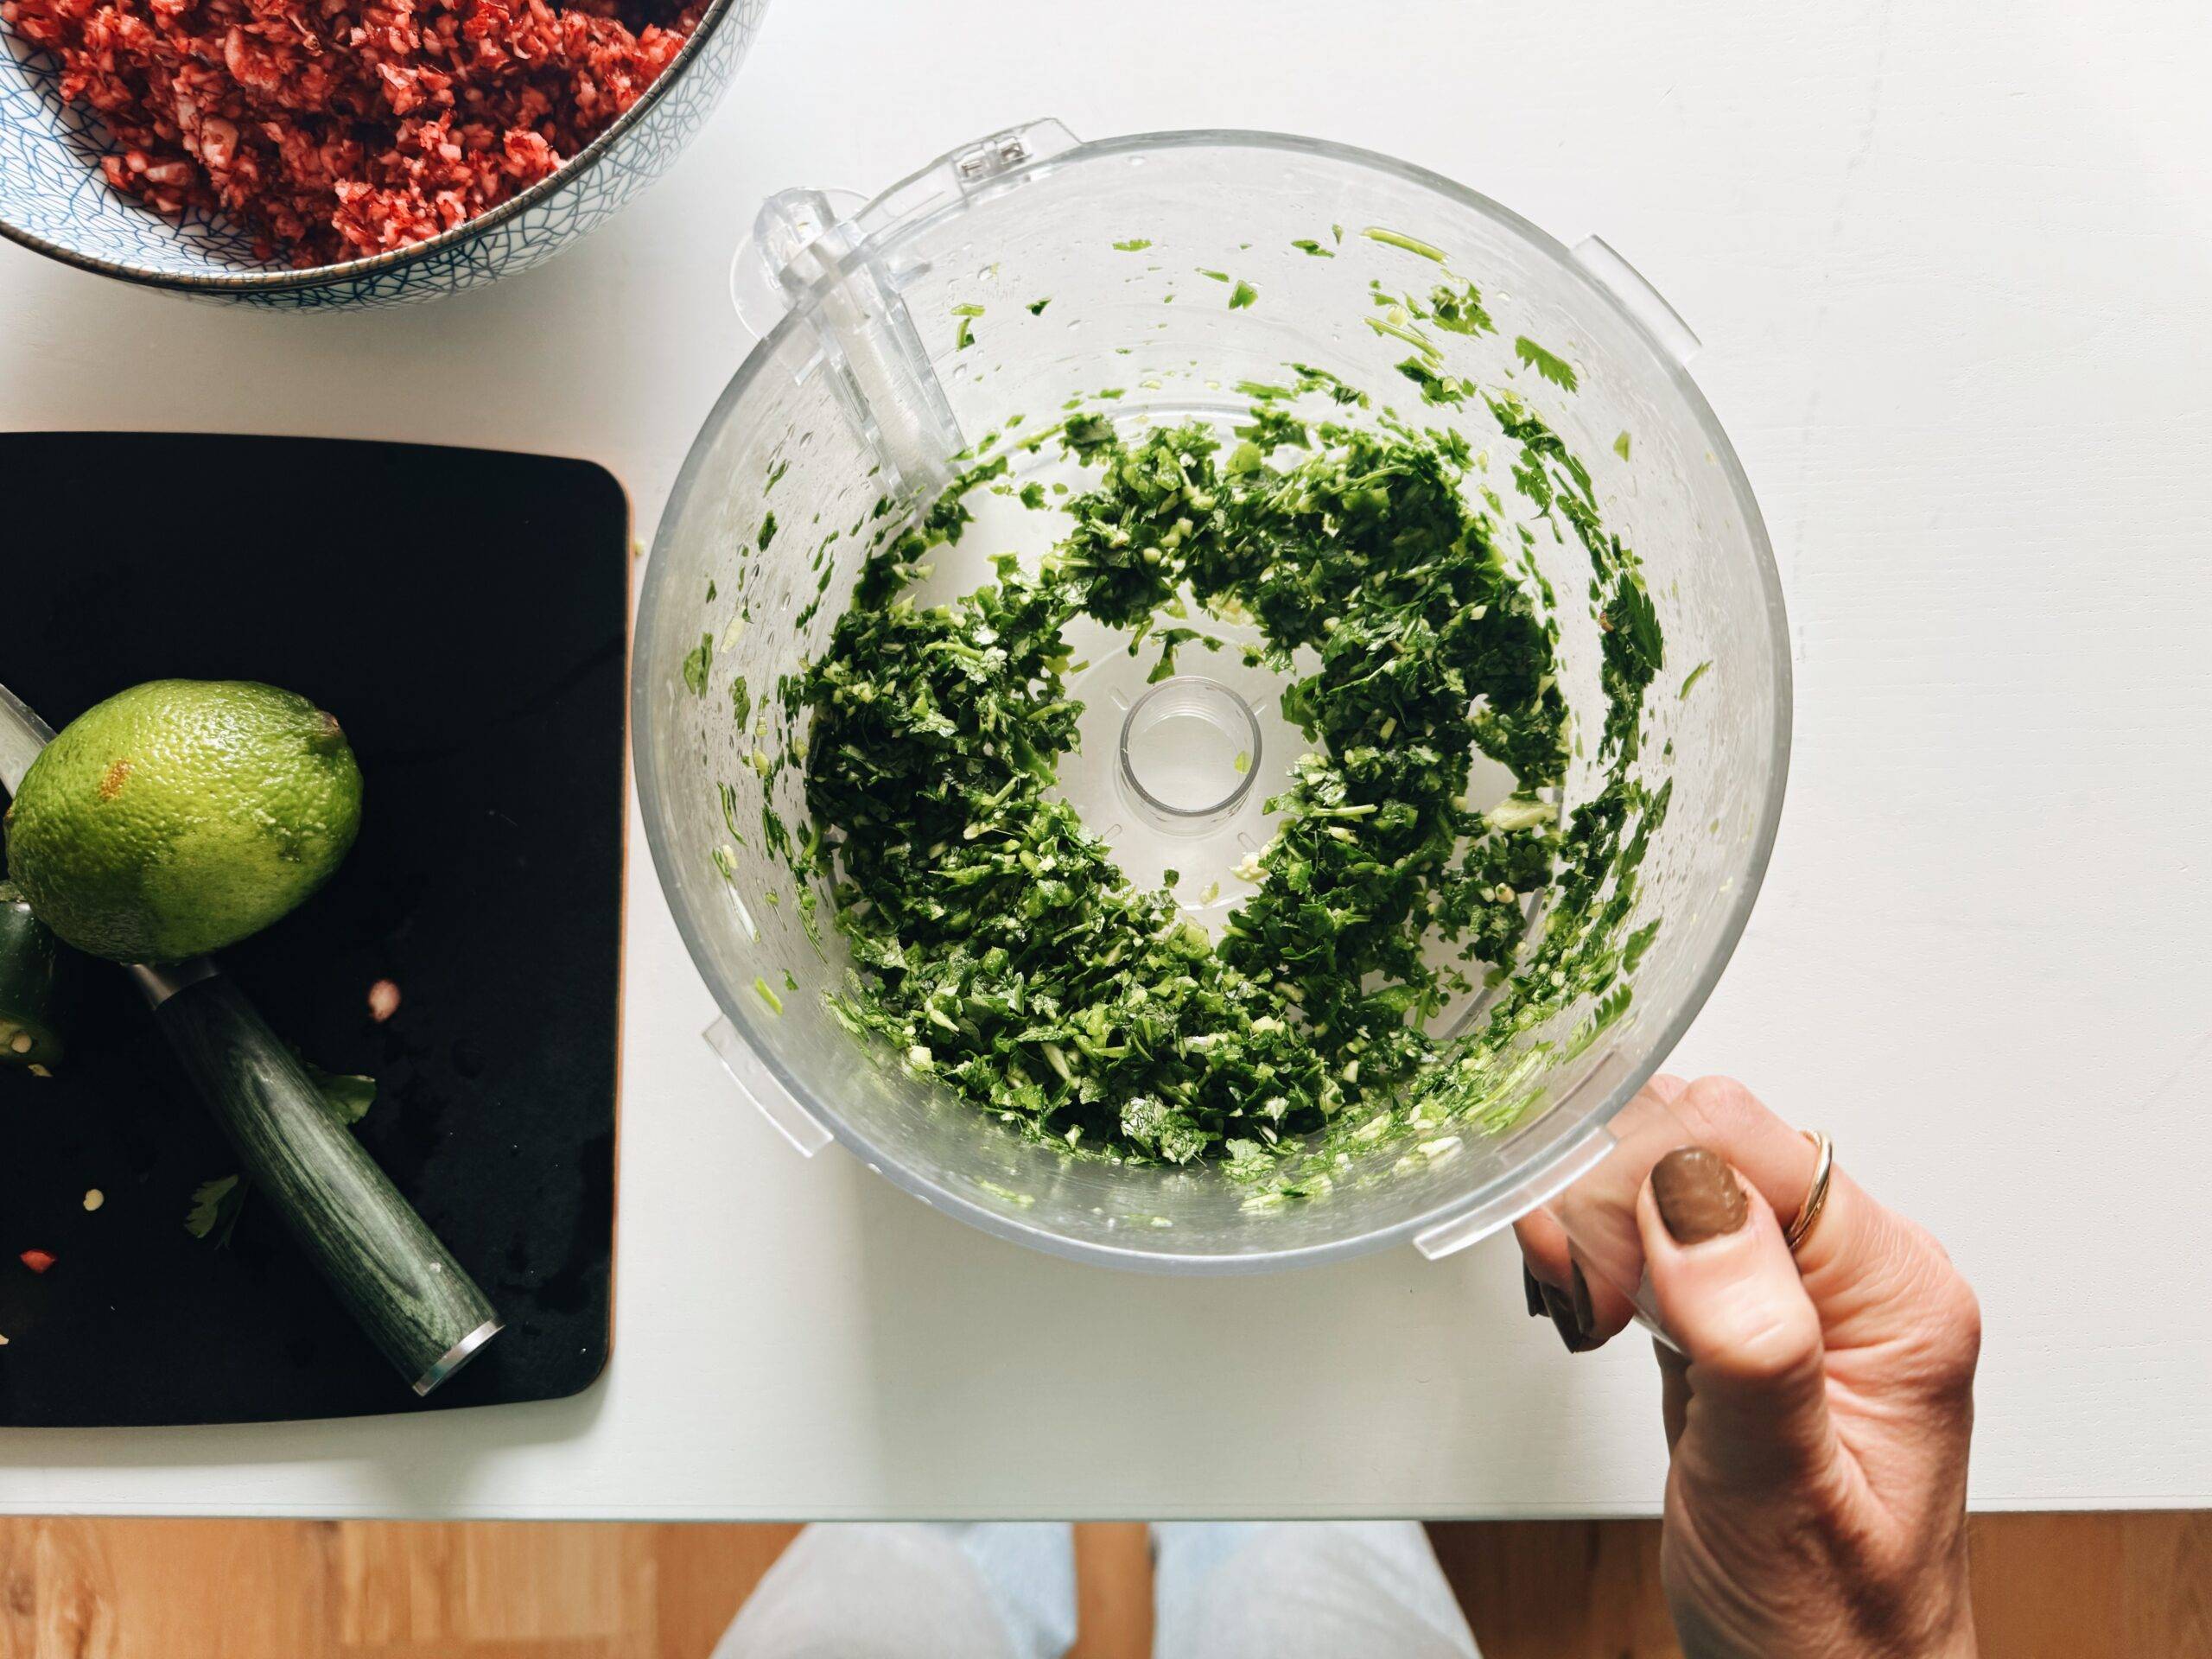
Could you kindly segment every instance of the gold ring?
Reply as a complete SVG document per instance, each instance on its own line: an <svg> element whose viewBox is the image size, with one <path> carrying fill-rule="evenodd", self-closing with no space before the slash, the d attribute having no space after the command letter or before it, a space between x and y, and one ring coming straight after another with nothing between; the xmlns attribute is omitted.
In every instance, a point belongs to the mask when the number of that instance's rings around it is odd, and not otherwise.
<svg viewBox="0 0 2212 1659"><path fill-rule="evenodd" d="M1829 1137L1823 1132L1808 1130L1802 1132L1817 1150L1816 1164L1809 1191L1798 1212L1785 1231L1785 1243L1793 1253L1817 1223L1827 1201L1834 1165L1834 1146Z"/></svg>

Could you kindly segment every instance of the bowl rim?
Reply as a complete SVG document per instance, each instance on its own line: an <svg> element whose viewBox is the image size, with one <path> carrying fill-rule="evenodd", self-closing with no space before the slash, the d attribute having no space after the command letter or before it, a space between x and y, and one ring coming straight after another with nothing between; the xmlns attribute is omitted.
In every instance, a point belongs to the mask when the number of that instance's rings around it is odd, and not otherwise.
<svg viewBox="0 0 2212 1659"><path fill-rule="evenodd" d="M357 259L294 270L242 271L219 276L162 271L102 257L49 240L0 217L0 237L74 267L145 287L217 293L294 291L333 285L394 270L467 242L543 202L591 168L663 99L731 11L766 0L713 0L678 52L628 109L553 173L498 206L430 238Z"/></svg>
<svg viewBox="0 0 2212 1659"><path fill-rule="evenodd" d="M691 963L719 1012L772 1081L848 1152L906 1193L989 1235L1067 1260L1145 1274L1243 1275L1341 1262L1407 1243L1479 1212L1493 1213L1491 1225L1453 1240L1442 1254L1452 1254L1513 1218L1496 1211L1497 1200L1518 1198L1523 1214L1581 1173L1611 1122L1660 1068L1705 1006L1734 957L1770 869L1785 805L1794 739L1795 670L1784 592L1764 516L1739 454L1682 357L1559 239L1495 199L1415 162L1334 140L1261 130L1207 128L1142 131L1087 141L1009 170L977 193L956 193L868 236L800 296L737 366L695 435L656 524L635 610L630 673L632 776L655 874ZM1609 1077L1595 1071L1579 1088L1603 1095L1592 1108L1572 1117L1549 1110L1514 1128L1516 1135L1556 1126L1509 1187L1453 1194L1417 1213L1365 1233L1274 1249L1219 1252L1158 1249L1071 1237L993 1207L888 1154L832 1102L819 1098L757 1039L760 1023L738 994L705 969L697 904L678 874L670 826L657 803L664 783L651 736L663 721L652 690L671 666L651 657L661 613L681 603L658 555L672 506L686 496L704 465L711 435L809 320L812 297L889 240L907 238L1016 186L1023 177L1157 149L1284 151L1371 168L1424 187L1499 224L1544 255L1628 328L1684 402L1738 505L1761 597L1767 662L1772 675L1767 750L1771 766L1751 834L1707 959L1641 1058Z"/></svg>

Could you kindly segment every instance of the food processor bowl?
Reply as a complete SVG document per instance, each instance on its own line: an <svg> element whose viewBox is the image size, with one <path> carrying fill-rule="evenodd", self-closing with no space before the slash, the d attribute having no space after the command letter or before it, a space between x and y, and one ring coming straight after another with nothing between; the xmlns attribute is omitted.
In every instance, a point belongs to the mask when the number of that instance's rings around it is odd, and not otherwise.
<svg viewBox="0 0 2212 1659"><path fill-rule="evenodd" d="M1606 1155L1610 1121L1670 1051L1712 989L1746 922L1774 842L1788 765L1791 690L1783 606L1765 531L1742 466L1685 366L1698 341L1661 297L1602 241L1569 250L1499 205L1414 165L1311 138L1233 131L1167 132L1085 143L1047 121L970 144L875 197L798 190L771 200L734 272L739 312L761 337L719 399L682 469L650 556L633 661L638 779L652 855L683 937L724 1015L708 1034L741 1089L804 1153L836 1142L912 1194L990 1232L1077 1260L1179 1273L1279 1269L1409 1241L1438 1255L1535 1209ZM1535 513L1505 483L1522 448L1477 397L1430 409L1403 371L1409 331L1437 374L1532 409L1585 469L1606 532L1633 550L1664 637L1663 664L1643 699L1632 772L1643 793L1642 858L1612 927L1621 969L1492 1034L1483 1063L1508 1083L1469 1121L1402 1126L1339 1155L1329 1179L1305 1196L1258 1195L1217 1166L1116 1160L1023 1135L841 1026L826 997L848 983L850 963L822 882L792 876L785 838L803 836L804 712L784 694L825 648L869 547L930 501L963 453L1007 453L1014 482L1077 478L1052 448L1015 448L1077 407L1101 410L1118 426L1246 417L1249 388L1318 367L1416 423L1462 429L1508 533L1555 598L1561 680L1579 735L1560 807L1568 815L1604 781L1601 632L1591 549ZM1076 683L1092 710L1062 782L1141 882L1147 859L1226 857L1264 837L1263 794L1302 741L1263 694L1193 652L1153 697L1141 681ZM931 594L950 597L988 578L988 554L1041 547L1039 530L1003 524L979 493L976 524L938 559ZM1427 329L1393 304L1448 274L1477 284L1493 332ZM1258 759L1269 775L1250 788L1186 775L1216 741ZM1185 738L1144 788L1124 747L1179 721ZM1203 925L1221 902L1185 881L1176 895Z"/></svg>

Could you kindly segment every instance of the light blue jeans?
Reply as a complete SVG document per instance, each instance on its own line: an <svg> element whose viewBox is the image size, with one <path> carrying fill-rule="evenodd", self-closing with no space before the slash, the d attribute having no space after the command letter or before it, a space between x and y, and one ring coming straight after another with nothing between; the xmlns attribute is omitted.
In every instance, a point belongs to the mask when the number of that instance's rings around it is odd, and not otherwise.
<svg viewBox="0 0 2212 1659"><path fill-rule="evenodd" d="M1076 1637L1076 1577L1071 1532L1066 1524L1029 1523L813 1525L805 1530L764 1579L718 1648L715 1659L1059 1659ZM1167 1523L1155 1525L1155 1659L1478 1659L1476 1645L1420 1525L1413 1522Z"/></svg>

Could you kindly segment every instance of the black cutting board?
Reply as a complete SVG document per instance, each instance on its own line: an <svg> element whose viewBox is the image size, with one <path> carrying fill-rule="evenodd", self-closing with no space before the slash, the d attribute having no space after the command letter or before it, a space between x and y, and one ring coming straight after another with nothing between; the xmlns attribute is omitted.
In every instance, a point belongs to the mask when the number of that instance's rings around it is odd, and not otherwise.
<svg viewBox="0 0 2212 1659"><path fill-rule="evenodd" d="M464 1371L420 1404L292 1249L274 1212L251 1199L225 1249L190 1237L182 1225L194 1186L237 1166L121 973L86 962L64 1068L50 1080L0 1070L0 1424L105 1426L318 1418L563 1397L595 1379L609 1352L626 786L626 684L630 536L626 496L607 471L585 462L475 450L313 440L175 435L0 435L0 679L57 728L110 693L155 677L263 680L305 694L340 716L365 774L360 840L332 884L280 925L223 954L229 970L276 1031L325 1069L373 1075L379 1090L360 1139L496 1304L507 1327ZM375 1023L366 993L381 978L400 988L397 1014ZM57 1258L42 1276L18 1263L25 1249Z"/></svg>

